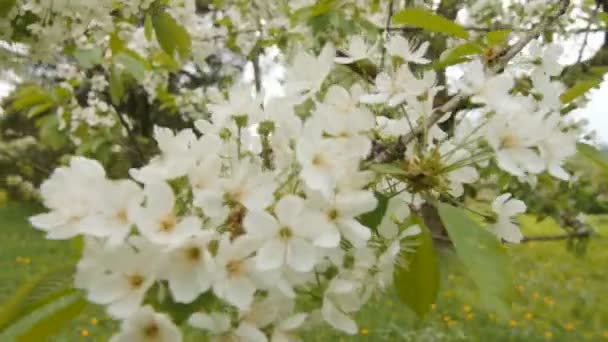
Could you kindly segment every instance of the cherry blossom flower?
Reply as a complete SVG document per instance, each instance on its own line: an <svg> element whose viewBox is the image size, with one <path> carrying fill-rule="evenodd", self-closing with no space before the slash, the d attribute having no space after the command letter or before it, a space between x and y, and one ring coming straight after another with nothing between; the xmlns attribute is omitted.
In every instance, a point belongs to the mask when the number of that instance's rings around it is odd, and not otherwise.
<svg viewBox="0 0 608 342"><path fill-rule="evenodd" d="M120 332L111 338L109 342L143 342L147 341L170 342L181 341L182 337L181 331L171 320L167 315L154 312L151 306L148 305L141 308L127 319L122 322Z"/></svg>
<svg viewBox="0 0 608 342"><path fill-rule="evenodd" d="M513 216L524 213L526 210L526 206L522 201L512 198L510 193L506 193L497 197L492 204L492 210L497 214L497 221L490 228L491 231L500 238L506 241L514 243L518 243L524 238L518 226L511 222Z"/></svg>

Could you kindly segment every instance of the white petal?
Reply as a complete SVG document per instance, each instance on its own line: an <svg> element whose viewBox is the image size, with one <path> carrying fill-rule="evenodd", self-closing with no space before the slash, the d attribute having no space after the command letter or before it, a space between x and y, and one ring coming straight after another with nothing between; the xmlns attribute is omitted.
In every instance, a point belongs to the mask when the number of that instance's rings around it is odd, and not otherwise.
<svg viewBox="0 0 608 342"><path fill-rule="evenodd" d="M231 278L226 285L226 294L226 300L237 307L242 310L248 309L251 305L256 288L250 279L243 277Z"/></svg>
<svg viewBox="0 0 608 342"><path fill-rule="evenodd" d="M335 57L334 62L340 64L350 64L354 62L355 61L353 58L349 57Z"/></svg>
<svg viewBox="0 0 608 342"><path fill-rule="evenodd" d="M348 219L346 220L341 220L339 223L342 232L347 239L356 247L362 247L371 237L371 232L369 228L364 226L357 221L353 219Z"/></svg>
<svg viewBox="0 0 608 342"><path fill-rule="evenodd" d="M69 219L55 211L50 212L36 215L29 218L30 223L36 228L44 230L48 230L53 228L67 223Z"/></svg>
<svg viewBox="0 0 608 342"><path fill-rule="evenodd" d="M350 217L354 217L367 212L371 211L375 208L377 204L377 200L372 192L368 191L354 191L346 193L336 195L336 205L341 213L345 216Z"/></svg>
<svg viewBox="0 0 608 342"><path fill-rule="evenodd" d="M526 212L526 206L524 202L520 200L516 199L510 199L510 200L506 202L503 206L503 210L501 214L502 214L508 217L509 217Z"/></svg>
<svg viewBox="0 0 608 342"><path fill-rule="evenodd" d="M284 224L293 222L293 219L302 211L303 207L303 199L300 197L292 195L288 195L283 197L282 197L280 201L276 204L275 208L275 212L280 222Z"/></svg>
<svg viewBox="0 0 608 342"><path fill-rule="evenodd" d="M294 330L298 328L303 324L307 317L307 313L300 313L292 316L282 321L278 324L278 328L281 330L285 331Z"/></svg>
<svg viewBox="0 0 608 342"><path fill-rule="evenodd" d="M307 241L301 238L293 237L290 241L288 245L287 252L287 263L295 270L301 272L308 272L312 270L315 264L316 260L316 251L314 246L313 246Z"/></svg>
<svg viewBox="0 0 608 342"><path fill-rule="evenodd" d="M147 212L155 213L155 215L162 215L171 212L173 208L175 197L172 189L167 183L163 182L147 184L145 188L146 200L146 204Z"/></svg>
<svg viewBox="0 0 608 342"><path fill-rule="evenodd" d="M314 241L314 245L324 248L333 248L338 246L340 242L341 238L340 232L335 225L331 224L326 224L322 230L319 233L318 237Z"/></svg>
<svg viewBox="0 0 608 342"><path fill-rule="evenodd" d="M236 336L240 337L240 341L253 342L264 342L269 341L263 332L253 325L249 323L243 322L238 327L235 331Z"/></svg>
<svg viewBox="0 0 608 342"><path fill-rule="evenodd" d="M321 311L322 315L325 321L327 321L330 325L336 329L346 333L352 335L356 334L358 330L357 324L353 320L343 313L337 309L331 301L325 298Z"/></svg>
<svg viewBox="0 0 608 342"><path fill-rule="evenodd" d="M226 332L230 329L230 325L231 321L229 315L222 313L213 313L209 314L199 313L194 313L189 317L188 322L191 326L201 329L209 331L215 334Z"/></svg>
<svg viewBox="0 0 608 342"><path fill-rule="evenodd" d="M125 318L133 314L139 307L143 298L143 293L129 293L128 295L114 302L107 307L107 310L110 315L117 318Z"/></svg>
<svg viewBox="0 0 608 342"><path fill-rule="evenodd" d="M388 94L384 93L380 93L376 94L370 94L362 95L359 100L361 103L370 104L375 104L382 103L386 102L388 98Z"/></svg>
<svg viewBox="0 0 608 342"><path fill-rule="evenodd" d="M253 212L249 211L243 220L243 226L247 233L251 235L256 238L269 238L273 236L278 232L280 228L278 223L273 216L266 212Z"/></svg>
<svg viewBox="0 0 608 342"><path fill-rule="evenodd" d="M285 243L278 239L271 239L264 244L257 253L256 258L256 267L261 271L276 269L282 266L285 260L286 251L286 247Z"/></svg>
<svg viewBox="0 0 608 342"><path fill-rule="evenodd" d="M92 302L100 304L107 304L115 300L121 296L124 295L127 290L124 286L119 277L115 275L108 276L104 276L100 279L95 279L95 281L91 283L87 296L88 299Z"/></svg>
<svg viewBox="0 0 608 342"><path fill-rule="evenodd" d="M201 289L197 280L197 275L196 271L186 269L182 267L178 268L176 267L171 272L169 279L169 288L175 301L181 303L190 303L201 293Z"/></svg>

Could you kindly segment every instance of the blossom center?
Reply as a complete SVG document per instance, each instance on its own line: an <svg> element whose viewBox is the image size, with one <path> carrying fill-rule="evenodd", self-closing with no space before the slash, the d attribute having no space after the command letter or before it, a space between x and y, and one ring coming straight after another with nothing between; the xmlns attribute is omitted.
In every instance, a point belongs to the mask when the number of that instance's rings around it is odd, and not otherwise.
<svg viewBox="0 0 608 342"><path fill-rule="evenodd" d="M169 214L162 219L160 223L160 230L164 232L169 232L173 231L177 223L177 217L173 214Z"/></svg>
<svg viewBox="0 0 608 342"><path fill-rule="evenodd" d="M226 268L228 272L229 276L237 276L241 273L242 269L242 264L240 260L232 260L227 263Z"/></svg>
<svg viewBox="0 0 608 342"><path fill-rule="evenodd" d="M327 212L327 216L330 221L334 221L338 218L339 214L338 210L334 208L332 208Z"/></svg>
<svg viewBox="0 0 608 342"><path fill-rule="evenodd" d="M501 144L503 148L507 149L516 148L520 146L519 139L513 135L511 134L507 134L501 138Z"/></svg>
<svg viewBox="0 0 608 342"><path fill-rule="evenodd" d="M314 155L312 159L312 164L317 167L321 168L325 168L329 165L325 158L322 155L318 153Z"/></svg>
<svg viewBox="0 0 608 342"><path fill-rule="evenodd" d="M151 322L145 326L143 331L146 338L155 339L158 337L159 333L159 329L158 325L154 322Z"/></svg>
<svg viewBox="0 0 608 342"><path fill-rule="evenodd" d="M131 288L135 290L140 288L143 284L145 280L145 279L142 275L138 274L133 274L128 277L128 281Z"/></svg>
<svg viewBox="0 0 608 342"><path fill-rule="evenodd" d="M123 224L127 224L128 222L128 217L127 213L125 209L121 209L116 215L116 219L117 219L119 223Z"/></svg>
<svg viewBox="0 0 608 342"><path fill-rule="evenodd" d="M279 232L279 236L281 240L289 240L293 235L291 228L287 227L283 227Z"/></svg>
<svg viewBox="0 0 608 342"><path fill-rule="evenodd" d="M190 247L185 250L185 255L187 260L195 262L196 261L200 260L201 256L201 252L199 247Z"/></svg>

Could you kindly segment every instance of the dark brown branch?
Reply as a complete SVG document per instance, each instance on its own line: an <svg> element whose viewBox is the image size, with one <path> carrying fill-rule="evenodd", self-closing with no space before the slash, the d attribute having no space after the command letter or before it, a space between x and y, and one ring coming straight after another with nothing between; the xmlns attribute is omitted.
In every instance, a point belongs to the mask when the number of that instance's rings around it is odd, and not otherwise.
<svg viewBox="0 0 608 342"><path fill-rule="evenodd" d="M145 161L145 156L138 143L135 136L133 131L126 120L120 113L118 108L114 105L114 110L121 124L127 132L127 137L134 150L136 151L139 160L136 166L142 165Z"/></svg>
<svg viewBox="0 0 608 342"><path fill-rule="evenodd" d="M576 231L568 233L554 235L550 235L528 236L524 237L521 242L524 243L536 241L542 241L540 242L549 241L556 241L569 239L576 238L586 238L592 236L593 232L587 229L581 229Z"/></svg>
<svg viewBox="0 0 608 342"><path fill-rule="evenodd" d="M388 39L389 29L392 20L394 7L394 0L390 0L388 7L388 12L386 21L385 26L385 31L384 33L385 41ZM386 51L386 44L382 44L381 57L381 70L384 66Z"/></svg>

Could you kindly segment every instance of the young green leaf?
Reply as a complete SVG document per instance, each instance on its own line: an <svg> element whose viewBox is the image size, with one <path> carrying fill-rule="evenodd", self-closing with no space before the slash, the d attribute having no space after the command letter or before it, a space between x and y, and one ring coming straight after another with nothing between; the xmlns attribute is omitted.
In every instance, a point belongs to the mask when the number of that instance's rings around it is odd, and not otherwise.
<svg viewBox="0 0 608 342"><path fill-rule="evenodd" d="M500 30L496 31L492 31L488 33L487 32L486 38L489 46L493 46L505 43L506 40L511 33L513 31L509 30Z"/></svg>
<svg viewBox="0 0 608 342"><path fill-rule="evenodd" d="M577 83L573 86L565 91L560 95L560 99L563 104L569 103L573 101L584 94L591 89L599 85L602 81L602 79L597 79L595 80L581 81Z"/></svg>
<svg viewBox="0 0 608 342"><path fill-rule="evenodd" d="M76 49L73 53L74 57L81 66L86 69L90 69L96 65L101 64L103 60L102 50L98 48L93 48L91 49Z"/></svg>
<svg viewBox="0 0 608 342"><path fill-rule="evenodd" d="M110 73L110 95L112 103L116 106L119 105L124 94L124 86L121 72L116 67L112 67Z"/></svg>
<svg viewBox="0 0 608 342"><path fill-rule="evenodd" d="M2 18L8 15L8 14L16 4L17 0L4 0L0 1L0 18Z"/></svg>
<svg viewBox="0 0 608 342"><path fill-rule="evenodd" d="M478 44L469 42L455 47L451 49L444 52L438 61L436 61L433 65L434 68L439 69L445 68L452 65L459 64L465 62L469 60L471 56L480 55L483 51L482 47Z"/></svg>
<svg viewBox="0 0 608 342"><path fill-rule="evenodd" d="M148 14L146 14L144 21L144 32L146 40L151 41L154 28L153 29L152 19L150 15Z"/></svg>
<svg viewBox="0 0 608 342"><path fill-rule="evenodd" d="M456 253L464 265L479 290L482 303L488 308L503 314L509 311L507 305L510 301L512 286L509 271L509 261L505 250L497 238L469 217L465 211L444 203L439 203L438 210L440 217L455 247Z"/></svg>
<svg viewBox="0 0 608 342"><path fill-rule="evenodd" d="M14 324L22 318L32 313L42 306L51 301L68 293L71 286L71 275L73 271L73 265L66 265L41 274L32 278L21 286L9 299L0 305L0 331L4 330L9 326Z"/></svg>
<svg viewBox="0 0 608 342"><path fill-rule="evenodd" d="M394 164L374 164L369 167L370 169L371 170L381 174L398 175L406 175L407 173L402 169L398 166Z"/></svg>
<svg viewBox="0 0 608 342"><path fill-rule="evenodd" d="M456 37L466 39L468 38L468 33L464 28L453 21L427 10L420 8L406 8L395 14L392 19L393 24L404 25L421 28L429 31L447 34Z"/></svg>
<svg viewBox="0 0 608 342"><path fill-rule="evenodd" d="M431 305L435 303L439 289L439 268L433 244L433 240L430 231L422 222L418 217L415 221L421 228L421 232L418 237L419 244L415 247L416 251L412 254L408 254L408 262L406 266L400 264L395 268L394 277L394 285L401 300L421 318L425 316L431 309Z"/></svg>
<svg viewBox="0 0 608 342"><path fill-rule="evenodd" d="M126 46L126 43L122 40L120 38L116 32L115 32L110 35L109 44L111 50L113 55L115 55L122 51Z"/></svg>
<svg viewBox="0 0 608 342"><path fill-rule="evenodd" d="M151 21L159 44L164 51L171 56L175 56L175 50L183 57L186 57L189 53L191 46L191 40L190 36L185 28L177 23L175 19L168 12L163 12L152 16Z"/></svg>
<svg viewBox="0 0 608 342"><path fill-rule="evenodd" d="M74 293L68 296L62 297L46 305L33 314L34 318L23 332L18 335L17 341L21 342L38 341L44 341L59 331L62 327L70 322L82 312L87 305L87 302L80 293ZM28 320L29 317L24 319Z"/></svg>
<svg viewBox="0 0 608 342"><path fill-rule="evenodd" d="M140 84L144 80L145 76L146 67L139 60L135 58L131 55L125 52L120 52L114 57L116 61L120 63L125 67L125 71L135 78Z"/></svg>
<svg viewBox="0 0 608 342"><path fill-rule="evenodd" d="M606 173L608 174L608 154L605 153L590 145L582 143L578 143L577 148L578 152L594 163L599 167Z"/></svg>
<svg viewBox="0 0 608 342"><path fill-rule="evenodd" d="M360 216L359 221L365 226L369 228L373 231L376 231L382 220L386 212L388 206L388 202L389 198L385 195L376 191L375 196L377 200L377 205L375 209Z"/></svg>

